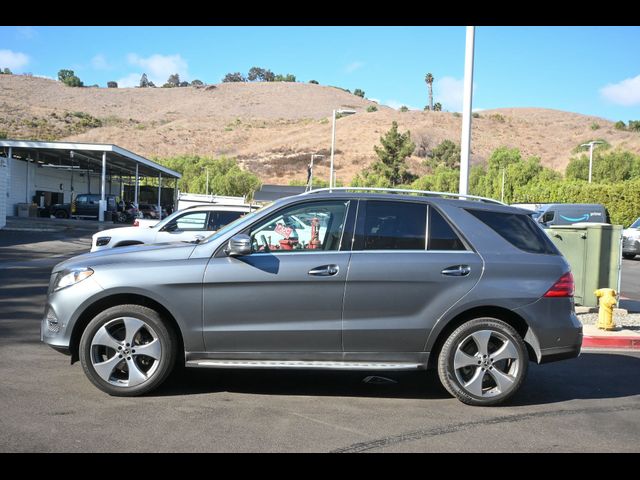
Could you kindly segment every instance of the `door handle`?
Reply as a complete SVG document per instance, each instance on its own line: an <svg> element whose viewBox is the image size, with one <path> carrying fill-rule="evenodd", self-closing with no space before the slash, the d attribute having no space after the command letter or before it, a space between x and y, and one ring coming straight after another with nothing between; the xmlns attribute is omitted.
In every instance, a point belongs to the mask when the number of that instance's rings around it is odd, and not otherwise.
<svg viewBox="0 0 640 480"><path fill-rule="evenodd" d="M471 269L468 265L457 265L444 268L441 273L448 276L466 276L470 273Z"/></svg>
<svg viewBox="0 0 640 480"><path fill-rule="evenodd" d="M315 276L332 276L336 275L339 271L339 266L333 264L329 265L320 266L312 269L308 272L308 275Z"/></svg>

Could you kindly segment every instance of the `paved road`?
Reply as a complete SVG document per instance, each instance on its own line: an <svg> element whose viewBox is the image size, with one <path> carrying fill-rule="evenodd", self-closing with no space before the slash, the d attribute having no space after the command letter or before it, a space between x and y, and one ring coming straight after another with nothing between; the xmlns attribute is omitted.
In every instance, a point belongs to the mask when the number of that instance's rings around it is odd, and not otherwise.
<svg viewBox="0 0 640 480"><path fill-rule="evenodd" d="M361 383L367 373L338 372L334 373L193 370L172 381L149 397L130 399L109 397L93 387L85 377L79 364L69 366L69 359L39 342L39 323L50 268L62 258L49 259L50 255L67 255L88 249L88 237L65 234L0 232L0 451L55 452L80 451L116 452L125 451L321 451L355 452L416 451L422 452L455 451L527 452L532 451L640 451L640 354L619 352L586 352L578 359L540 366L532 365L526 384L510 404L499 408L470 408L449 397L432 374L403 373L390 376L398 383L373 385Z"/></svg>

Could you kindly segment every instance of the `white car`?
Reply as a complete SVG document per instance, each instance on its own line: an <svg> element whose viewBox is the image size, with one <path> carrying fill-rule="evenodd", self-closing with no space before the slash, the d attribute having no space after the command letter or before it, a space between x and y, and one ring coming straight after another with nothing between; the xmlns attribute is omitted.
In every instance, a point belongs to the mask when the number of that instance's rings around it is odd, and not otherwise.
<svg viewBox="0 0 640 480"><path fill-rule="evenodd" d="M152 220L137 220L132 227L116 228L97 232L92 237L92 243L91 252L112 248L141 244L165 243L166 242L202 240L222 227L256 208L255 206L243 205L222 206L218 205L202 205L177 211L160 221Z"/></svg>
<svg viewBox="0 0 640 480"><path fill-rule="evenodd" d="M640 254L640 218L638 218L631 226L623 231L623 257L626 259L633 259L636 255Z"/></svg>

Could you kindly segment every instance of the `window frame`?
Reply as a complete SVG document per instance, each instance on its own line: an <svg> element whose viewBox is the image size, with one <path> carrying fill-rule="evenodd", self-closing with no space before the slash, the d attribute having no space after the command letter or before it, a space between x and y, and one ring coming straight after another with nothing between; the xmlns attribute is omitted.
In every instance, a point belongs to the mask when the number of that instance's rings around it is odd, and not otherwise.
<svg viewBox="0 0 640 480"><path fill-rule="evenodd" d="M210 212L206 211L195 211L197 212L189 211L185 211L183 214L178 216L172 220L162 227L162 231L178 231L182 232L197 231L201 231L206 232L208 227L209 218ZM204 228L200 229L201 228L178 228L178 221L182 218L188 215L193 214L199 214L201 213L205 213L204 224ZM166 228L175 223L176 228L171 230Z"/></svg>
<svg viewBox="0 0 640 480"><path fill-rule="evenodd" d="M429 253L473 253L475 250L458 228L456 228L444 212L429 202L418 201L414 201L406 199L397 199L377 198L375 199L361 199L359 202L352 250L355 252L372 253L418 253L422 252ZM405 203L422 205L426 206L425 236L424 249L365 249L364 244L365 240L364 235L365 220L368 202L376 202ZM457 250L442 250L428 249L431 225L430 223L431 209L438 213L442 217L452 230L458 237L465 249Z"/></svg>
<svg viewBox="0 0 640 480"><path fill-rule="evenodd" d="M345 223L338 250L309 250L289 251L253 252L248 256L261 255L289 255L310 254L314 255L325 254L350 253L353 242L355 227L356 214L358 206L358 199L343 196L335 198L310 199L306 198L302 201L291 203L284 205L280 208L258 218L241 230L236 232L224 240L214 253L213 258L219 258L228 256L225 252L229 240L234 236L240 234L250 235L251 230L260 224L274 217L291 208L316 203L339 202L343 202L347 203L347 209Z"/></svg>

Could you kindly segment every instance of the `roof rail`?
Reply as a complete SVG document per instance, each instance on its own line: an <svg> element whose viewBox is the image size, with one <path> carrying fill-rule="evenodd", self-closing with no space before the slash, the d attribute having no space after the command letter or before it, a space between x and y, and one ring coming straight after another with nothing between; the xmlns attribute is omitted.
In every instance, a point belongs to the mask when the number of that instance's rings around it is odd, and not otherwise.
<svg viewBox="0 0 640 480"><path fill-rule="evenodd" d="M300 195L306 195L323 192L344 191L360 191L364 192L369 191L387 193L408 194L410 193L428 196L451 197L459 199L465 199L497 204L502 205L508 205L495 199L473 195L465 194L458 194L446 192L440 192L420 190L391 188L369 187L334 187L332 188L320 188L301 193Z"/></svg>

